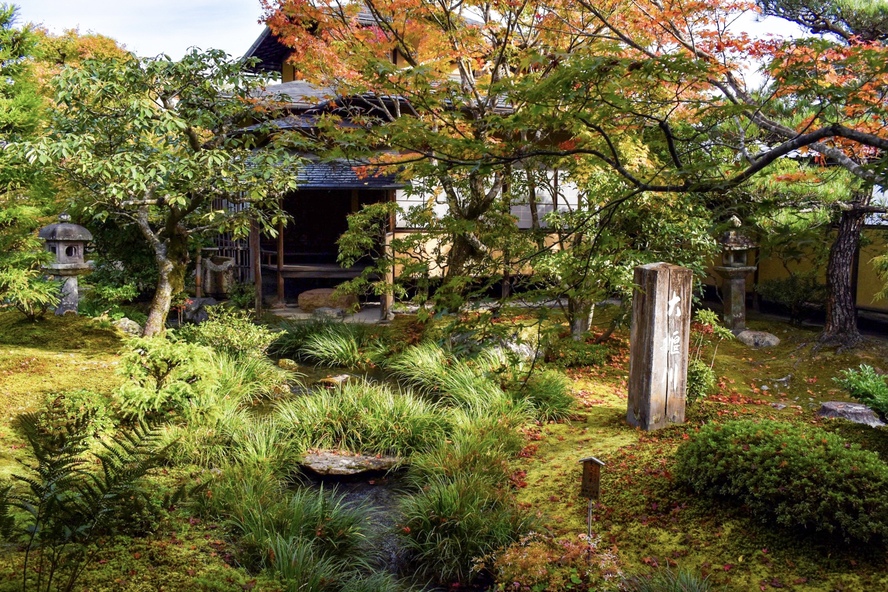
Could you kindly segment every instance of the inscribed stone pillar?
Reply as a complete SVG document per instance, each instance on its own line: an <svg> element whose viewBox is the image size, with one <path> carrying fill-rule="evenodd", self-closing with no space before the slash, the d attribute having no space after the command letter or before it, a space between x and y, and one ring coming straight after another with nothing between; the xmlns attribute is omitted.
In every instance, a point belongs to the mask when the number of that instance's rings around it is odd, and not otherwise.
<svg viewBox="0 0 888 592"><path fill-rule="evenodd" d="M654 263L635 268L634 279L636 286L633 298L632 323L630 341L630 373L628 387L628 402L627 421L632 425L649 431L684 421L690 322L692 270L666 263Z"/></svg>

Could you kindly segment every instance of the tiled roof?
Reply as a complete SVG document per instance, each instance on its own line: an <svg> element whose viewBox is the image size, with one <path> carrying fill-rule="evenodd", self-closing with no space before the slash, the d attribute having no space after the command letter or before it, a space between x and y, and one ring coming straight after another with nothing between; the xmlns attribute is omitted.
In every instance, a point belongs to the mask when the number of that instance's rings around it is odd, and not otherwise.
<svg viewBox="0 0 888 592"><path fill-rule="evenodd" d="M354 170L362 164L340 160L327 162L307 161L299 165L297 172L297 181L299 189L331 189L352 188L375 189L391 189L403 187L402 183L397 182L395 175L391 174L384 174L374 175L371 168L363 177Z"/></svg>

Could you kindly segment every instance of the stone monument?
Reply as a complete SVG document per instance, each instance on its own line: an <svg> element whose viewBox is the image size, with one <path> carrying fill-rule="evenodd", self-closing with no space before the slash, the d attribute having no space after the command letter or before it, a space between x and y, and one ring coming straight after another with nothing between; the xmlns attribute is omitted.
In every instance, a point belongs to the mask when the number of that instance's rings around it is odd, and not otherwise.
<svg viewBox="0 0 888 592"><path fill-rule="evenodd" d="M628 388L627 422L646 431L662 428L674 423L684 423L691 309L692 273L689 269L666 263L653 263L635 268L631 335L630 340L630 372Z"/></svg>

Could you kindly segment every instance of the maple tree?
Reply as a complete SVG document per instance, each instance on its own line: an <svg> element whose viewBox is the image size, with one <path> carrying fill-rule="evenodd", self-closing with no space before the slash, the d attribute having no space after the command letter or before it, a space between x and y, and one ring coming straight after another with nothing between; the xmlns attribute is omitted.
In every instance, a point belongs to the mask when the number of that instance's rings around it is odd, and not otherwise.
<svg viewBox="0 0 888 592"><path fill-rule="evenodd" d="M76 67L66 67L53 79L55 104L47 135L11 147L30 163L50 168L71 190L70 199L74 210L99 221L110 220L136 228L153 253L158 270L157 283L144 330L146 337L163 331L173 296L183 289L190 253L202 236L221 230L244 236L253 222L272 231L283 218L278 207L279 196L296 185L289 171L298 161L277 138L264 133L261 123L267 116L267 105L254 94L265 80L246 74L245 64L215 49L204 53L193 51L177 62L165 57L86 60ZM246 124L257 124L256 133L243 133ZM271 137L270 143L260 145L260 139Z"/></svg>
<svg viewBox="0 0 888 592"><path fill-rule="evenodd" d="M362 4L333 1L286 0L268 4L269 27L295 51L292 62L306 79L329 86L341 96L361 94L377 99L381 107L375 117L352 116L361 128L337 134L344 146L388 147L400 152L387 160L407 168L409 177L434 180L451 211L441 218L452 243L445 260L447 277L458 277L493 253L485 239L484 224L521 183L521 172L571 156L613 169L625 186L611 201L622 203L649 192L709 194L709 204L726 212L739 206L730 202L731 190L766 172L779 159L800 154L815 166L840 166L856 179L847 195L832 205L842 213L829 267L830 287L824 340L850 344L858 339L848 265L864 214L881 210L870 202L871 188L885 179L884 93L888 64L879 33L879 12L852 0L832 3L795 0L765 2L782 16L804 23L807 14L829 14L836 31L808 23L815 31L832 33L834 38L755 39L730 27L736 18L754 7L750 2L724 0L690 4L676 0L541 2L435 2L419 0L371 0ZM769 83L759 90L746 83L743 70L763 62ZM627 136L644 146L645 162L637 167L637 149L626 150ZM399 97L397 112L383 106L383 97ZM525 200L533 203L533 192L525 182ZM805 14L792 11L799 6L812 8ZM392 64L392 51L403 58Z"/></svg>

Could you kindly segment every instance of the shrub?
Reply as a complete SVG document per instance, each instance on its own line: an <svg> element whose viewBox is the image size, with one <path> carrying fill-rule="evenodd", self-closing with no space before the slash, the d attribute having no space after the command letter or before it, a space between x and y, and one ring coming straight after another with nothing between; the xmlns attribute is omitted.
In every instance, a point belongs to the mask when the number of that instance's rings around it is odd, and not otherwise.
<svg viewBox="0 0 888 592"><path fill-rule="evenodd" d="M398 532L413 564L418 571L441 582L457 582L468 583L478 575L475 565L476 561L519 539L529 529L529 522L503 493L490 487L489 483L473 475L460 475L453 479L443 478L434 479L420 492L402 501L403 522Z"/></svg>
<svg viewBox="0 0 888 592"><path fill-rule="evenodd" d="M712 584L706 578L689 571L681 570L673 571L668 568L643 575L637 575L627 579L623 583L623 589L627 592L709 592L713 590Z"/></svg>
<svg viewBox="0 0 888 592"><path fill-rule="evenodd" d="M277 337L277 333L269 328L255 324L248 313L223 306L207 307L208 319L202 323L182 326L176 334L186 341L206 346L234 357L262 357Z"/></svg>
<svg viewBox="0 0 888 592"><path fill-rule="evenodd" d="M819 281L815 272L803 274L792 274L786 278L765 281L755 287L756 291L765 299L779 304L786 307L792 324L800 326L810 308L814 310L821 308L825 302L827 293L825 284Z"/></svg>
<svg viewBox="0 0 888 592"><path fill-rule="evenodd" d="M453 479L460 475L472 475L488 483L489 487L500 487L507 484L509 473L508 459L515 452L509 448L508 442L501 442L483 431L465 430L457 430L448 441L442 442L430 451L415 455L411 459L408 469L407 484L420 489L428 482L441 477Z"/></svg>
<svg viewBox="0 0 888 592"><path fill-rule="evenodd" d="M708 365L700 359L692 359L688 361L687 374L687 381L686 398L688 403L692 404L710 394L714 391L717 383L717 377L715 371Z"/></svg>
<svg viewBox="0 0 888 592"><path fill-rule="evenodd" d="M134 338L127 341L125 350L121 357L119 371L127 380L116 392L122 413L128 416L141 418L166 414L183 414L189 417L201 412L208 407L208 399L213 396L212 382L213 374L211 349L200 345L171 340L161 335L149 338Z"/></svg>
<svg viewBox="0 0 888 592"><path fill-rule="evenodd" d="M582 366L600 366L606 363L611 355L607 346L603 344L589 343L582 341L576 341L572 339L558 339L549 343L546 349L545 361L561 368L570 368Z"/></svg>
<svg viewBox="0 0 888 592"><path fill-rule="evenodd" d="M343 589L343 583L365 572L368 564L363 525L365 518L363 512L345 502L341 496L319 489L301 488L288 493L267 467L241 466L227 471L212 488L212 495L204 510L226 518L226 523L239 538L239 560L247 566L266 569L278 576L289 590L318 590Z"/></svg>
<svg viewBox="0 0 888 592"><path fill-rule="evenodd" d="M858 369L848 369L841 372L842 377L833 379L849 392L850 396L869 406L876 411L884 416L888 415L888 385L884 376L880 375L869 365L861 364Z"/></svg>
<svg viewBox="0 0 888 592"><path fill-rule="evenodd" d="M46 396L46 406L55 410L56 413L63 415L71 422L76 422L82 419L89 419L88 429L92 435L101 436L113 432L115 427L113 403L107 395L83 389L75 389L57 393L51 393Z"/></svg>
<svg viewBox="0 0 888 592"><path fill-rule="evenodd" d="M540 421L561 420L570 417L574 408L575 400L570 391L570 381L563 373L553 370L546 370L533 373L526 381L513 384L510 393L516 400L528 402L533 409L534 416Z"/></svg>
<svg viewBox="0 0 888 592"><path fill-rule="evenodd" d="M109 284L101 282L92 285L78 304L78 312L91 317L107 316L114 320L118 320L126 315L121 306L134 300L139 296L140 292L135 283Z"/></svg>
<svg viewBox="0 0 888 592"><path fill-rule="evenodd" d="M277 407L276 414L282 425L287 425L303 447L341 448L355 452L389 454L404 456L430 449L445 438L448 421L438 408L408 392L394 392L388 385L366 382L347 383L336 389L319 391L283 402Z"/></svg>
<svg viewBox="0 0 888 592"><path fill-rule="evenodd" d="M498 554L495 561L496 580L502 583L495 590L500 591L511 590L524 592L558 590L613 590L612 582L621 576L618 558L613 549L596 537L588 541L585 533L574 539L559 539L536 533L531 533Z"/></svg>
<svg viewBox="0 0 888 592"><path fill-rule="evenodd" d="M740 420L720 425L707 424L692 440L678 448L676 476L698 493L709 496L722 496L743 504L755 516L764 521L774 521L781 526L802 528L837 535L848 541L866 542L888 535L888 467L876 454L848 444L837 436L819 429L771 421Z"/></svg>
<svg viewBox="0 0 888 592"><path fill-rule="evenodd" d="M60 287L58 282L44 279L38 276L36 270L20 270L11 268L9 269L0 269L0 307L11 306L15 308L31 321L35 321L44 315L49 309L57 306L60 300Z"/></svg>

